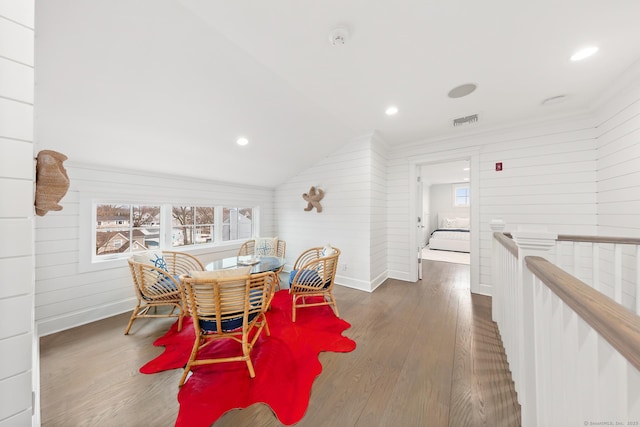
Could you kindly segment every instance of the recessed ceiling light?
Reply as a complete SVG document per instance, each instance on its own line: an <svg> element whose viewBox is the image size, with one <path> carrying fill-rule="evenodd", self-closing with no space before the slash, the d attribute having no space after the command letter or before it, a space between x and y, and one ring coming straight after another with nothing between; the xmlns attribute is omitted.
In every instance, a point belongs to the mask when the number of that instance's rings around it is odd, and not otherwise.
<svg viewBox="0 0 640 427"><path fill-rule="evenodd" d="M589 57L596 53L598 51L598 47L592 46L580 50L572 55L570 59L573 61L578 61Z"/></svg>
<svg viewBox="0 0 640 427"><path fill-rule="evenodd" d="M241 146L244 146L248 144L248 139L244 137L241 137L237 139L237 144Z"/></svg>
<svg viewBox="0 0 640 427"><path fill-rule="evenodd" d="M467 178L464 178L464 181L469 181L469 180L468 176Z"/></svg>
<svg viewBox="0 0 640 427"><path fill-rule="evenodd" d="M468 171L471 169L468 167L466 167L462 170L464 171Z"/></svg>
<svg viewBox="0 0 640 427"><path fill-rule="evenodd" d="M478 86L472 83L468 83L456 87L452 89L448 92L448 97L453 98L460 98L468 95L475 91L477 87Z"/></svg>
<svg viewBox="0 0 640 427"><path fill-rule="evenodd" d="M398 108L394 105L392 105L388 107L385 112L388 115L394 115L398 113Z"/></svg>

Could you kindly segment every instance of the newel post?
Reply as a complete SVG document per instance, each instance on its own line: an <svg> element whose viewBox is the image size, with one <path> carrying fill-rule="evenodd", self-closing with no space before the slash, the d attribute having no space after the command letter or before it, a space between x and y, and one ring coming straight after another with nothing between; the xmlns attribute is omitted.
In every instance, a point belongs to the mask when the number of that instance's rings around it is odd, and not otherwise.
<svg viewBox="0 0 640 427"><path fill-rule="evenodd" d="M550 259L549 251L556 246L557 234L547 231L525 230L512 231L512 237L518 248L518 255L516 313L521 313L516 317L518 336L517 379L520 384L518 388L521 395L522 423L524 427L537 425L537 400L535 346L535 321L536 313L534 309L534 275L526 269L525 260L526 256L537 256Z"/></svg>

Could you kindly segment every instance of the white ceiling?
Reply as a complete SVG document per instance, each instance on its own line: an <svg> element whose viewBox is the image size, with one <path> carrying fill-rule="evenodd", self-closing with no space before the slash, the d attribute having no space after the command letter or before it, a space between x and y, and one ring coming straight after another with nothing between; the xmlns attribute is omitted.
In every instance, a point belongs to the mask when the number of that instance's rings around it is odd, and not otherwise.
<svg viewBox="0 0 640 427"><path fill-rule="evenodd" d="M88 2L49 0L36 3L36 141L40 147L61 151L74 160L273 187L359 136L376 131L390 146L464 132L589 111L606 89L627 72L636 70L640 54L640 0L540 0L533 2L506 0L401 0L325 0L321 1L299 0L96 0ZM463 83L477 83L478 89L466 98L450 99L447 91ZM569 56L584 45L598 45L598 54L581 62L570 62ZM351 33L344 46L330 45L329 31L340 24ZM461 129L451 127L452 118L479 113L479 123ZM565 103L542 106L543 99L566 94ZM385 116L384 109L393 102L399 109L397 116ZM242 135L251 141L247 147L237 147L234 140Z"/></svg>

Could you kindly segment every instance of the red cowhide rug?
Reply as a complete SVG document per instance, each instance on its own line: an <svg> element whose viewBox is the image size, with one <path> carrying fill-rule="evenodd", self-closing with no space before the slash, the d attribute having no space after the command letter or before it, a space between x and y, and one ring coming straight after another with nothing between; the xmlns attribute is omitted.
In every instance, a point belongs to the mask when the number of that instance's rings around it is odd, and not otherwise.
<svg viewBox="0 0 640 427"><path fill-rule="evenodd" d="M313 380L323 371L317 355L322 351L349 352L355 350L356 342L341 335L351 325L345 321L336 317L330 307L324 306L298 309L296 323L291 322L291 297L286 289L276 293L267 317L271 335L267 336L264 329L251 354L256 374L255 378L251 379L245 362L233 362L193 367L191 376L179 391L178 398L180 405L176 426L194 427L203 426L208 427L227 411L238 408L245 408L255 403L264 403L270 407L281 423L291 425L301 420L307 410ZM162 337L155 341L153 345L166 347L165 352L140 368L140 373L151 374L165 370L183 368L187 363L195 337L191 318L185 318L182 331L177 333L177 323ZM214 354L239 354L241 345L230 340L222 340L209 346L199 358Z"/></svg>

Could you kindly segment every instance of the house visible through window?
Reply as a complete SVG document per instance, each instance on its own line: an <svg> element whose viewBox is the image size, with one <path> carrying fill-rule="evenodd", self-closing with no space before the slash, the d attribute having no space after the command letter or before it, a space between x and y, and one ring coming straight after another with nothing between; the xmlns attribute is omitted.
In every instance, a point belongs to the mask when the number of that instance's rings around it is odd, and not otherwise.
<svg viewBox="0 0 640 427"><path fill-rule="evenodd" d="M470 205L470 188L468 184L463 185L454 185L454 206L461 207Z"/></svg>
<svg viewBox="0 0 640 427"><path fill-rule="evenodd" d="M193 247L203 245L214 245L223 242L250 239L255 233L254 217L259 210L248 207L199 206L191 205L159 205L104 203L94 203L93 232L95 239L95 247L92 260L119 258L125 258L136 252L175 247Z"/></svg>
<svg viewBox="0 0 640 427"><path fill-rule="evenodd" d="M253 209L251 208L223 207L222 241L247 239L251 237L253 232Z"/></svg>
<svg viewBox="0 0 640 427"><path fill-rule="evenodd" d="M95 229L96 241L95 255L128 254L132 252L141 251L158 248L160 244L160 206L104 204L97 204L96 209Z"/></svg>

